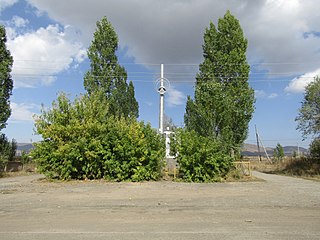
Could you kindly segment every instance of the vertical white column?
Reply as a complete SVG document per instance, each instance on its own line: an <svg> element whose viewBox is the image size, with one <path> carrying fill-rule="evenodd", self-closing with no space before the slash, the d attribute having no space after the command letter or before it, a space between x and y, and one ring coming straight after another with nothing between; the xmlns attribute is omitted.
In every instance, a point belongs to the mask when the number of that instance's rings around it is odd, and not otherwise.
<svg viewBox="0 0 320 240"><path fill-rule="evenodd" d="M161 64L161 68L160 70L161 74L160 79L160 85L159 89L160 97L160 101L159 118L159 133L162 134L163 132L163 126L164 108L164 95L165 91L164 84L163 67L163 64Z"/></svg>

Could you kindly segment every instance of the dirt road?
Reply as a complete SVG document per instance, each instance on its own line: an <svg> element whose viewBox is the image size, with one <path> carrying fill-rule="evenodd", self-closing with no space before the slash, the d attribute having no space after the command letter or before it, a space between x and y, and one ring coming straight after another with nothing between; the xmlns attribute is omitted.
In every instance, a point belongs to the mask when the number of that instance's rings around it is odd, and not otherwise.
<svg viewBox="0 0 320 240"><path fill-rule="evenodd" d="M70 239L131 239L187 239L295 239L320 239L320 182L280 176L255 173L255 175L266 181L243 183L195 184L166 182L128 183L106 183L102 181L55 183L39 180L41 175L0 179L0 239L27 239Z"/></svg>

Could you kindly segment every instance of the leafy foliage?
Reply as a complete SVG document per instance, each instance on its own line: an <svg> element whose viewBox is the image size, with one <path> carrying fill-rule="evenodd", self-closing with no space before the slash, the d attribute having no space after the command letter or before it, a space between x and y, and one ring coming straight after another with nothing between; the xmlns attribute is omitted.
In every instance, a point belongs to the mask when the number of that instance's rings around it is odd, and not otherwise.
<svg viewBox="0 0 320 240"><path fill-rule="evenodd" d="M188 97L186 108L185 121L186 129L196 131L199 135L221 140L231 150L238 150L246 138L248 133L248 125L254 110L254 92L248 83L248 79L250 67L247 62L246 57L247 41L244 36L238 20L227 11L223 18L218 21L218 30L212 22L206 30L204 36L203 55L205 60L200 65L197 77L194 100Z"/></svg>
<svg viewBox="0 0 320 240"><path fill-rule="evenodd" d="M173 139L172 150L173 153L178 153L177 160L179 164L179 173L181 173L184 180L192 182L207 182L220 181L220 179L226 176L232 166L232 159L221 142L211 138L202 136L193 131L187 131L180 128L176 133L175 139Z"/></svg>
<svg viewBox="0 0 320 240"><path fill-rule="evenodd" d="M10 103L9 99L12 94L13 84L13 82L10 74L13 62L13 59L11 55L9 50L6 47L6 40L7 42L5 27L1 25L0 26L0 130L4 128L6 126L6 122L10 116L11 114Z"/></svg>
<svg viewBox="0 0 320 240"><path fill-rule="evenodd" d="M6 162L14 160L17 148L17 144L15 140L14 139L10 142L5 135L6 134L0 134L0 170L3 169L6 163Z"/></svg>
<svg viewBox="0 0 320 240"><path fill-rule="evenodd" d="M84 86L88 93L90 94L96 91L103 91L106 98L109 102L109 113L114 116L119 116L133 118L137 118L139 114L138 111L138 103L135 98L134 93L134 87L132 81L127 85L127 74L125 68L119 65L116 53L118 46L118 37L113 27L106 17L97 22L97 26L92 43L87 52L91 63L91 68L86 74L84 80Z"/></svg>
<svg viewBox="0 0 320 240"><path fill-rule="evenodd" d="M276 161L281 161L283 159L284 155L284 150L281 144L279 142L274 150L274 152L273 156Z"/></svg>
<svg viewBox="0 0 320 240"><path fill-rule="evenodd" d="M310 145L310 154L311 158L318 159L320 160L320 138L317 138L313 139L313 140Z"/></svg>
<svg viewBox="0 0 320 240"><path fill-rule="evenodd" d="M85 95L75 99L73 103L69 100L65 94L61 94L53 104L51 109L47 110L43 109L41 114L36 120L36 129L37 133L42 135L43 141L35 144L36 148L33 150L32 155L39 165L40 171L50 178L56 177L60 179L93 179L104 178L109 180L120 181L130 180L134 181L153 180L159 179L163 162L164 154L164 141L150 126L132 119L110 116L109 109L109 103L105 98L104 92L95 92L89 95Z"/></svg>
<svg viewBox="0 0 320 240"><path fill-rule="evenodd" d="M320 78L316 77L314 81L309 84L306 88L305 96L304 97L304 101L302 102L302 106L299 111L299 114L296 120L298 122L298 126L297 129L301 131L304 138L305 138L309 135L314 135L319 136L320 132Z"/></svg>
<svg viewBox="0 0 320 240"><path fill-rule="evenodd" d="M303 138L308 138L306 137L310 135L314 136L314 138L310 145L310 155L312 158L319 159L320 157L320 99L320 78L318 75L306 88L304 100L300 109L299 110L299 116L295 119L298 123L297 129L301 131Z"/></svg>
<svg viewBox="0 0 320 240"><path fill-rule="evenodd" d="M110 22L104 17L98 22L92 43L87 52L91 63L90 69L84 77L84 84L87 94L77 98L72 103L65 94L61 94L49 110L42 109L42 114L35 120L36 132L42 136L44 140L36 144L36 148L32 153L34 159L38 162L40 171L50 177L56 177L62 179L90 179L103 178L116 181L132 180L132 181L155 180L160 176L165 150L164 140L150 126L136 120L138 116L138 102L136 101L133 83L127 84L127 74L124 68L119 65L116 53L118 46L118 37Z"/></svg>
<svg viewBox="0 0 320 240"><path fill-rule="evenodd" d="M20 158L20 162L21 160L23 164L27 164L32 162L32 157L31 159L29 155L26 151L22 151L21 157Z"/></svg>
<svg viewBox="0 0 320 240"><path fill-rule="evenodd" d="M239 153L240 148L247 136L248 132L248 125L254 110L254 92L248 83L249 72L250 68L246 59L247 40L245 38L238 20L228 11L223 18L219 19L217 29L211 21L209 28L205 29L203 51L204 61L199 67L199 72L196 77L196 82L194 99L188 96L186 107L186 112L184 118L186 130L178 133L175 147L178 154L178 160L183 177L188 181L214 181L226 176L233 164L234 152Z"/></svg>

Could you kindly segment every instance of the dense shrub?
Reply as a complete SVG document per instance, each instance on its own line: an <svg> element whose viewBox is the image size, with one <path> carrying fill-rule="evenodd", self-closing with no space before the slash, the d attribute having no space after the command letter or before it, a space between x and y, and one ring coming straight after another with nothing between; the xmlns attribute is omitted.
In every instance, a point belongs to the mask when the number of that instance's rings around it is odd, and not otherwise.
<svg viewBox="0 0 320 240"><path fill-rule="evenodd" d="M132 119L126 119L119 117L115 118L108 113L108 103L100 94L95 94L90 96L86 95L76 99L73 104L64 94L61 94L50 110L42 110L42 114L36 120L36 129L37 133L41 134L44 140L42 142L35 144L36 147L31 154L38 164L40 171L50 178L55 177L61 179L93 179L104 178L109 180L120 181L130 180L132 181L155 180L160 177L164 157L165 147L163 139L150 126Z"/></svg>
<svg viewBox="0 0 320 240"><path fill-rule="evenodd" d="M179 165L179 172L185 181L198 182L210 182L219 181L226 176L232 166L232 159L224 148L222 143L217 140L201 136L192 131L191 132L180 129L176 134L175 138L172 145L172 151L177 154L177 161Z"/></svg>
<svg viewBox="0 0 320 240"><path fill-rule="evenodd" d="M311 142L310 147L310 156L311 158L320 159L320 138L316 138Z"/></svg>
<svg viewBox="0 0 320 240"><path fill-rule="evenodd" d="M15 140L14 139L10 142L5 135L5 134L0 133L0 171L2 171L5 167L6 163L9 161L13 161L16 153L17 148L17 144Z"/></svg>
<svg viewBox="0 0 320 240"><path fill-rule="evenodd" d="M273 161L275 162L282 161L285 155L284 152L284 150L281 144L279 142L276 146L276 148L274 150L273 157Z"/></svg>

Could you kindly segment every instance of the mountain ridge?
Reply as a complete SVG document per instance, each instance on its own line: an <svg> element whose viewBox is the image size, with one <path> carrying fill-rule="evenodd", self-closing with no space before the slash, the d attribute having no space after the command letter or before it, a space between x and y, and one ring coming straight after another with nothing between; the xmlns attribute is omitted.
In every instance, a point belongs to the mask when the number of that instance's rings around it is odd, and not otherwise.
<svg viewBox="0 0 320 240"><path fill-rule="evenodd" d="M258 145L245 143L242 148L242 155L245 156L257 156L266 154L264 152L263 146L262 148L260 145L260 153L258 151L258 147L256 146ZM300 153L307 154L309 150L303 147L299 147L299 149L298 148L298 146L283 146L284 154L287 156L292 156L295 151L297 154L298 150L299 150ZM275 148L267 147L266 146L266 150L268 154L268 155L272 156Z"/></svg>
<svg viewBox="0 0 320 240"><path fill-rule="evenodd" d="M259 156L259 154L264 155L264 150L261 146L260 149L260 154L258 151L258 147L256 146L258 145L245 143L242 148L242 155L245 156ZM17 151L20 152L24 151L25 152L30 152L34 147L35 146L31 143L17 143ZM283 146L285 156L291 156L294 152L298 152L298 147L296 146ZM267 150L268 155L272 156L273 154L274 148L268 147L266 147L266 152ZM304 154L308 153L308 149L301 147L299 147L299 152Z"/></svg>

